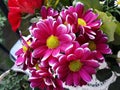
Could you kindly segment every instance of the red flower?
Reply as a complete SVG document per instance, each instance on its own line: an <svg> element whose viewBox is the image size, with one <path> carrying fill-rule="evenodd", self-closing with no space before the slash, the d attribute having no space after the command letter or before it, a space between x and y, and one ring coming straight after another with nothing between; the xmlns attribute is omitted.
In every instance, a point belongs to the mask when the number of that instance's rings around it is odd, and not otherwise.
<svg viewBox="0 0 120 90"><path fill-rule="evenodd" d="M8 14L8 19L12 27L12 30L15 31L19 28L21 21L21 17L22 13L28 13L33 14L35 11L35 9L40 8L42 4L43 0L8 0L9 13Z"/></svg>

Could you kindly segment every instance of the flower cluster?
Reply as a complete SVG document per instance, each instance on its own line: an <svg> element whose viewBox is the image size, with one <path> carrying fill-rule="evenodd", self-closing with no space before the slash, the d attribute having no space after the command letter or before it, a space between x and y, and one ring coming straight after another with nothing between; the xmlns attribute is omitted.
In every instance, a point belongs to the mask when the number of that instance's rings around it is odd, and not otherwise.
<svg viewBox="0 0 120 90"><path fill-rule="evenodd" d="M97 68L99 68L99 63L102 63L105 59L103 55L112 53L111 50L107 44L107 36L100 29L101 23L102 25L101 20L98 20L98 15L93 12L92 9L86 10L85 11L84 6L82 3L78 3L74 6L71 6L62 10L60 12L55 10L51 8L47 8L44 6L41 7L41 11L40 13L41 17L38 22L32 24L29 29L31 36L27 41L23 37L22 39L22 43L23 47L16 52L17 58L16 62L15 62L17 66L21 66L23 70L29 69L31 75L29 79L31 83L31 87L37 87L41 89L56 90L62 90L63 88L63 83L70 86L80 86L85 85L92 80L92 75L96 73ZM36 8L29 8L26 13L32 12L33 14L33 10L39 7L34 7ZM20 8L21 12L25 12L24 9Z"/></svg>

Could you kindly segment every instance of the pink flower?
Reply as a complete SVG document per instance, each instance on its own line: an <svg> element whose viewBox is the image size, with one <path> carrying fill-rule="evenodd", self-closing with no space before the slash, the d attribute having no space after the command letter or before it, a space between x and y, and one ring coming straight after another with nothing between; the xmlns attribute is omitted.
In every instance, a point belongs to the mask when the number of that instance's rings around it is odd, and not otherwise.
<svg viewBox="0 0 120 90"><path fill-rule="evenodd" d="M73 32L81 34L85 34L89 36L89 38L92 38L93 40L94 36L95 35L96 35L94 31L100 28L101 22L100 20L97 20L98 15L94 13L92 13L94 12L90 9L84 12L84 5L80 3L77 3L75 7L72 6L68 7L69 8L62 11L61 12L60 14L63 19L63 20L65 23L66 24L68 23L72 25L73 29Z"/></svg>
<svg viewBox="0 0 120 90"><path fill-rule="evenodd" d="M59 14L58 11L57 11L50 7L46 8L45 6L42 6L40 14L41 14L42 19L46 19L48 16L52 16L53 18L57 18Z"/></svg>
<svg viewBox="0 0 120 90"><path fill-rule="evenodd" d="M49 19L41 20L37 23L36 22L36 26L35 28L31 28L32 34L35 39L32 43L31 47L34 49L33 53L33 57L36 58L42 58L42 60L45 60L51 55L55 57L57 57L58 56L60 52L64 52L65 49L71 45L73 40L75 39L75 36L72 32L71 34L71 29L69 25L67 26L63 24L62 25L62 21L60 17L59 17L56 22L52 17L47 18Z"/></svg>
<svg viewBox="0 0 120 90"><path fill-rule="evenodd" d="M87 47L88 44L85 44L80 47L76 46L72 46L68 48L67 49L65 52L65 56L64 54L59 57L59 59L58 63L53 63L53 69L55 69L56 73L57 74L59 79L60 79L64 82L65 82L66 85L78 86L79 85L81 86L86 84L91 81L92 77L93 76L91 75L96 73L96 69L99 65L97 61L93 59L93 57L91 56L93 56L91 52Z"/></svg>
<svg viewBox="0 0 120 90"><path fill-rule="evenodd" d="M22 67L24 70L30 67L33 67L35 64L37 60L33 59L32 56L31 48L30 47L31 41L29 38L26 42L23 37L22 40L22 48L21 48L14 54L18 57L17 58L15 62L16 65L18 66L22 66Z"/></svg>
<svg viewBox="0 0 120 90"><path fill-rule="evenodd" d="M97 59L98 60L101 62L104 60L104 56L102 55L108 54L112 54L111 48L110 50L108 43L107 45L107 41L108 39L107 36L101 31L103 30L97 30L96 32L95 39L90 39L86 36L80 36L76 38L78 39L76 39L80 44L89 43L88 48L89 46L89 48L95 55L95 56Z"/></svg>
<svg viewBox="0 0 120 90"><path fill-rule="evenodd" d="M39 67L40 69L39 70L33 69L31 71L31 77L29 79L30 83L31 81L30 86L33 87L37 87L43 90L45 89L50 90L63 90L63 88L62 81L57 78L54 78L52 74L52 72L49 72L51 71L44 67Z"/></svg>

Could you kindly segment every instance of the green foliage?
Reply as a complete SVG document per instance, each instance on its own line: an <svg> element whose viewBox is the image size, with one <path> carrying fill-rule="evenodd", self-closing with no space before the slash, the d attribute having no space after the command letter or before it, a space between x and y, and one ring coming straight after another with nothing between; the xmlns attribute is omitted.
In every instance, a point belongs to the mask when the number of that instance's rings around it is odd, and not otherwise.
<svg viewBox="0 0 120 90"><path fill-rule="evenodd" d="M2 28L5 24L3 23L7 20L6 19L3 15L0 14L0 43L1 43L3 39L2 40L2 35L3 33Z"/></svg>
<svg viewBox="0 0 120 90"><path fill-rule="evenodd" d="M96 76L98 80L103 81L104 81L108 79L112 76L112 73L110 69L100 69L102 70L98 70Z"/></svg>
<svg viewBox="0 0 120 90"><path fill-rule="evenodd" d="M99 0L74 0L74 3L79 2L85 3L84 4L87 9L90 8L101 10L102 9L100 5Z"/></svg>
<svg viewBox="0 0 120 90"><path fill-rule="evenodd" d="M0 83L0 90L32 90L29 85L29 84L28 80L27 82L28 78L25 74L19 72L15 72L11 70L9 74L2 80L2 83Z"/></svg>
<svg viewBox="0 0 120 90"><path fill-rule="evenodd" d="M96 9L97 10L95 10L98 15L99 13L99 17L98 18L102 20L102 24L101 29L102 30L107 34L108 38L108 42L113 41L114 41L114 35L117 25L115 22L115 21L114 17L110 14L108 12L108 14L104 12L100 11Z"/></svg>

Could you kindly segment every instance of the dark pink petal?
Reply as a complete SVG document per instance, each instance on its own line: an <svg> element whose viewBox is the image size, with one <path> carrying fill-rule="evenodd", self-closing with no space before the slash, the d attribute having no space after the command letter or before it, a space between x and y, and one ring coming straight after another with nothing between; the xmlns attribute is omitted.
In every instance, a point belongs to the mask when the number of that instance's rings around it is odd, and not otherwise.
<svg viewBox="0 0 120 90"><path fill-rule="evenodd" d="M85 14L84 18L87 23L87 24L91 23L97 19L98 15L96 14L94 14L90 9L90 12L89 10L87 14Z"/></svg>
<svg viewBox="0 0 120 90"><path fill-rule="evenodd" d="M81 58L83 56L84 52L85 51L81 48L77 48L74 53L76 53L74 54L78 57L76 58Z"/></svg>
<svg viewBox="0 0 120 90"><path fill-rule="evenodd" d="M66 18L67 23L71 24L75 23L74 20L76 19L71 15L67 15Z"/></svg>
<svg viewBox="0 0 120 90"><path fill-rule="evenodd" d="M43 51L44 53L47 48L45 46L41 46L41 47L34 49L33 53L33 57L38 58L39 58L43 55Z"/></svg>
<svg viewBox="0 0 120 90"><path fill-rule="evenodd" d="M95 74L96 73L95 68L88 66L83 66L83 70L84 69L90 74Z"/></svg>
<svg viewBox="0 0 120 90"><path fill-rule="evenodd" d="M40 13L41 13L42 18L45 19L47 18L47 10L45 6L42 6L41 9Z"/></svg>
<svg viewBox="0 0 120 90"><path fill-rule="evenodd" d="M97 44L97 49L104 50L104 49L108 49L109 47L107 44L103 43L99 44Z"/></svg>
<svg viewBox="0 0 120 90"><path fill-rule="evenodd" d="M99 67L99 63L97 61L93 60L88 60L84 62L86 66L90 66L95 68Z"/></svg>
<svg viewBox="0 0 120 90"><path fill-rule="evenodd" d="M79 72L79 74L84 81L86 82L90 82L92 78L91 77L84 69L81 69Z"/></svg>
<svg viewBox="0 0 120 90"><path fill-rule="evenodd" d="M66 79L65 84L68 85L72 85L73 83L73 77L72 73L69 73Z"/></svg>
<svg viewBox="0 0 120 90"><path fill-rule="evenodd" d="M110 48L105 49L99 50L102 52L100 53L107 54L112 54L112 52Z"/></svg>
<svg viewBox="0 0 120 90"><path fill-rule="evenodd" d="M74 86L79 86L80 80L80 78L79 73L75 72L77 73L73 73L73 80Z"/></svg>
<svg viewBox="0 0 120 90"><path fill-rule="evenodd" d="M104 56L98 51L97 51L96 55L96 59L97 57L98 59L103 61L104 60Z"/></svg>
<svg viewBox="0 0 120 90"><path fill-rule="evenodd" d="M75 9L78 15L78 17L82 17L84 9L84 5L81 3L77 3L75 7Z"/></svg>
<svg viewBox="0 0 120 90"><path fill-rule="evenodd" d="M69 54L67 57L68 62L69 61L79 59L73 54Z"/></svg>
<svg viewBox="0 0 120 90"><path fill-rule="evenodd" d="M47 49L49 50L45 51L45 53L41 61L43 61L47 59L50 55L52 55L53 50Z"/></svg>

